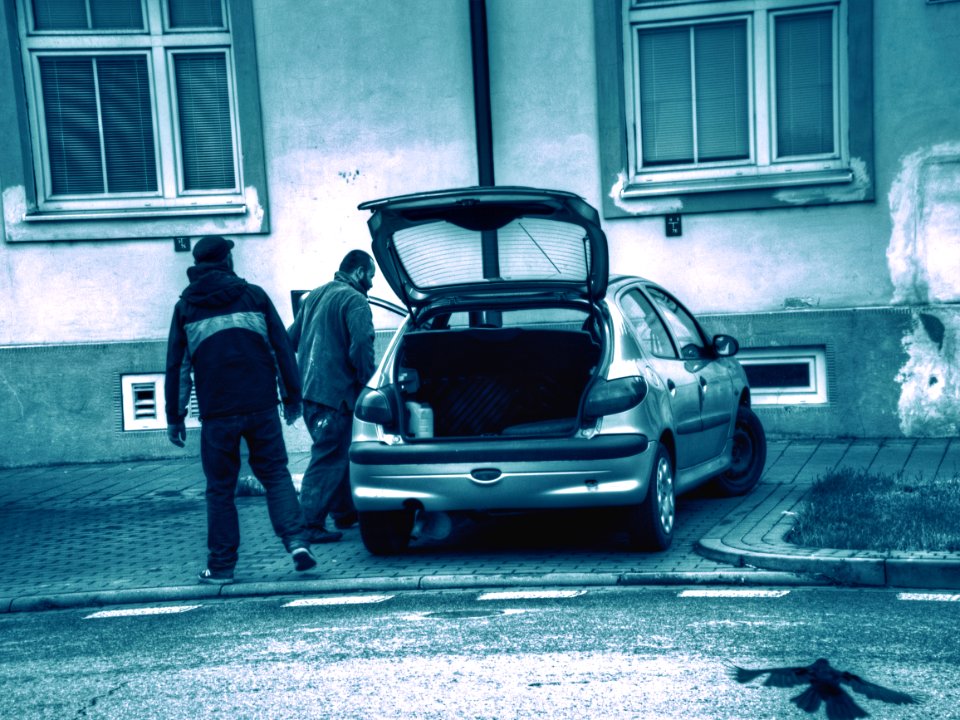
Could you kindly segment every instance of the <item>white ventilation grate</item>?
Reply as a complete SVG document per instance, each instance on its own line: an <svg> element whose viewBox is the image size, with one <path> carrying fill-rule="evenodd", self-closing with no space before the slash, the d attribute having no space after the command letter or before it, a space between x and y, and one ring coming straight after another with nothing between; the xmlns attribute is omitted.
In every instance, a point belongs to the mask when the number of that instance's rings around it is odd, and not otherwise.
<svg viewBox="0 0 960 720"><path fill-rule="evenodd" d="M165 379L162 373L151 374L125 375L121 376L121 391L123 431L166 430L165 397ZM186 427L199 427L199 415L195 390L192 388L186 421Z"/></svg>
<svg viewBox="0 0 960 720"><path fill-rule="evenodd" d="M133 415L135 420L140 421L148 422L157 418L157 388L155 383L151 382L149 383L133 383L131 389L133 396Z"/></svg>

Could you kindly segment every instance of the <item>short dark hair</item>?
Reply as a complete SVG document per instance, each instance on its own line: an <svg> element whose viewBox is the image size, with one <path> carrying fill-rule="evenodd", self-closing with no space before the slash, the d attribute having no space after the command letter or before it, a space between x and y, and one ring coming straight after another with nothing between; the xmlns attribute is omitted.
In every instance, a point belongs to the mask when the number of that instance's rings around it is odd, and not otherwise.
<svg viewBox="0 0 960 720"><path fill-rule="evenodd" d="M359 268L368 269L374 265L374 259L367 253L361 250L356 249L349 251L340 264L339 271L349 273Z"/></svg>

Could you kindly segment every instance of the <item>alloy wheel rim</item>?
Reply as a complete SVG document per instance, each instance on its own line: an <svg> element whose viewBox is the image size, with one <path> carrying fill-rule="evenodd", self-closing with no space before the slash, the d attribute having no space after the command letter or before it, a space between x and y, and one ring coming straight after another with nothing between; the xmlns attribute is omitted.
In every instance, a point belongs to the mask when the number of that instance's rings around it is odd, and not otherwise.
<svg viewBox="0 0 960 720"><path fill-rule="evenodd" d="M666 458L661 458L657 470L657 495L660 521L663 531L669 534L672 530L674 521L675 501L673 489L673 479L669 463Z"/></svg>
<svg viewBox="0 0 960 720"><path fill-rule="evenodd" d="M731 471L736 475L740 475L746 472L749 468L753 452L753 442L749 433L744 428L738 428L734 436L734 440L732 450L732 462Z"/></svg>

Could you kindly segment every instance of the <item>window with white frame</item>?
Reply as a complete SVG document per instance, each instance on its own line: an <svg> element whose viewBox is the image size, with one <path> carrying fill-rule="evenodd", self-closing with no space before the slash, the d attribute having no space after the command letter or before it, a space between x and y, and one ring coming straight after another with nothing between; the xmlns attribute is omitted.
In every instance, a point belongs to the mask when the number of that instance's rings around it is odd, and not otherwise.
<svg viewBox="0 0 960 720"><path fill-rule="evenodd" d="M657 215L678 211L693 213L872 201L875 197L873 117L873 0L593 0L595 32L602 210L606 218Z"/></svg>
<svg viewBox="0 0 960 720"><path fill-rule="evenodd" d="M724 188L733 189L782 184L845 182L851 179L845 129L846 38L845 0L825 3L808 0L720 0L682 4L633 0L626 15L625 61L631 176L626 196Z"/></svg>
<svg viewBox="0 0 960 720"><path fill-rule="evenodd" d="M827 404L826 355L823 347L795 347L791 348L763 348L741 349L736 357L745 370L750 387L752 402L757 405Z"/></svg>
<svg viewBox="0 0 960 720"><path fill-rule="evenodd" d="M230 207L242 207L242 183L232 40L225 0L18 0L18 15L33 143L38 208L43 212L81 211L142 213L187 207L231 212Z"/></svg>

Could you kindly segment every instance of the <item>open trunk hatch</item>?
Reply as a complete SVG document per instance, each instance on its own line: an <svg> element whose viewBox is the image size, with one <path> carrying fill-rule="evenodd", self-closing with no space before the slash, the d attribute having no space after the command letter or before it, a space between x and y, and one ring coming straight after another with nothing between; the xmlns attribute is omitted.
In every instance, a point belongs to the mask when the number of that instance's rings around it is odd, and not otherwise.
<svg viewBox="0 0 960 720"><path fill-rule="evenodd" d="M516 187L474 187L390 198L363 203L358 207L373 211L368 223L373 241L373 250L383 276L412 313L432 303L454 302L494 297L525 298L553 293L597 302L606 292L608 273L608 247L596 211L581 198L569 192Z"/></svg>

